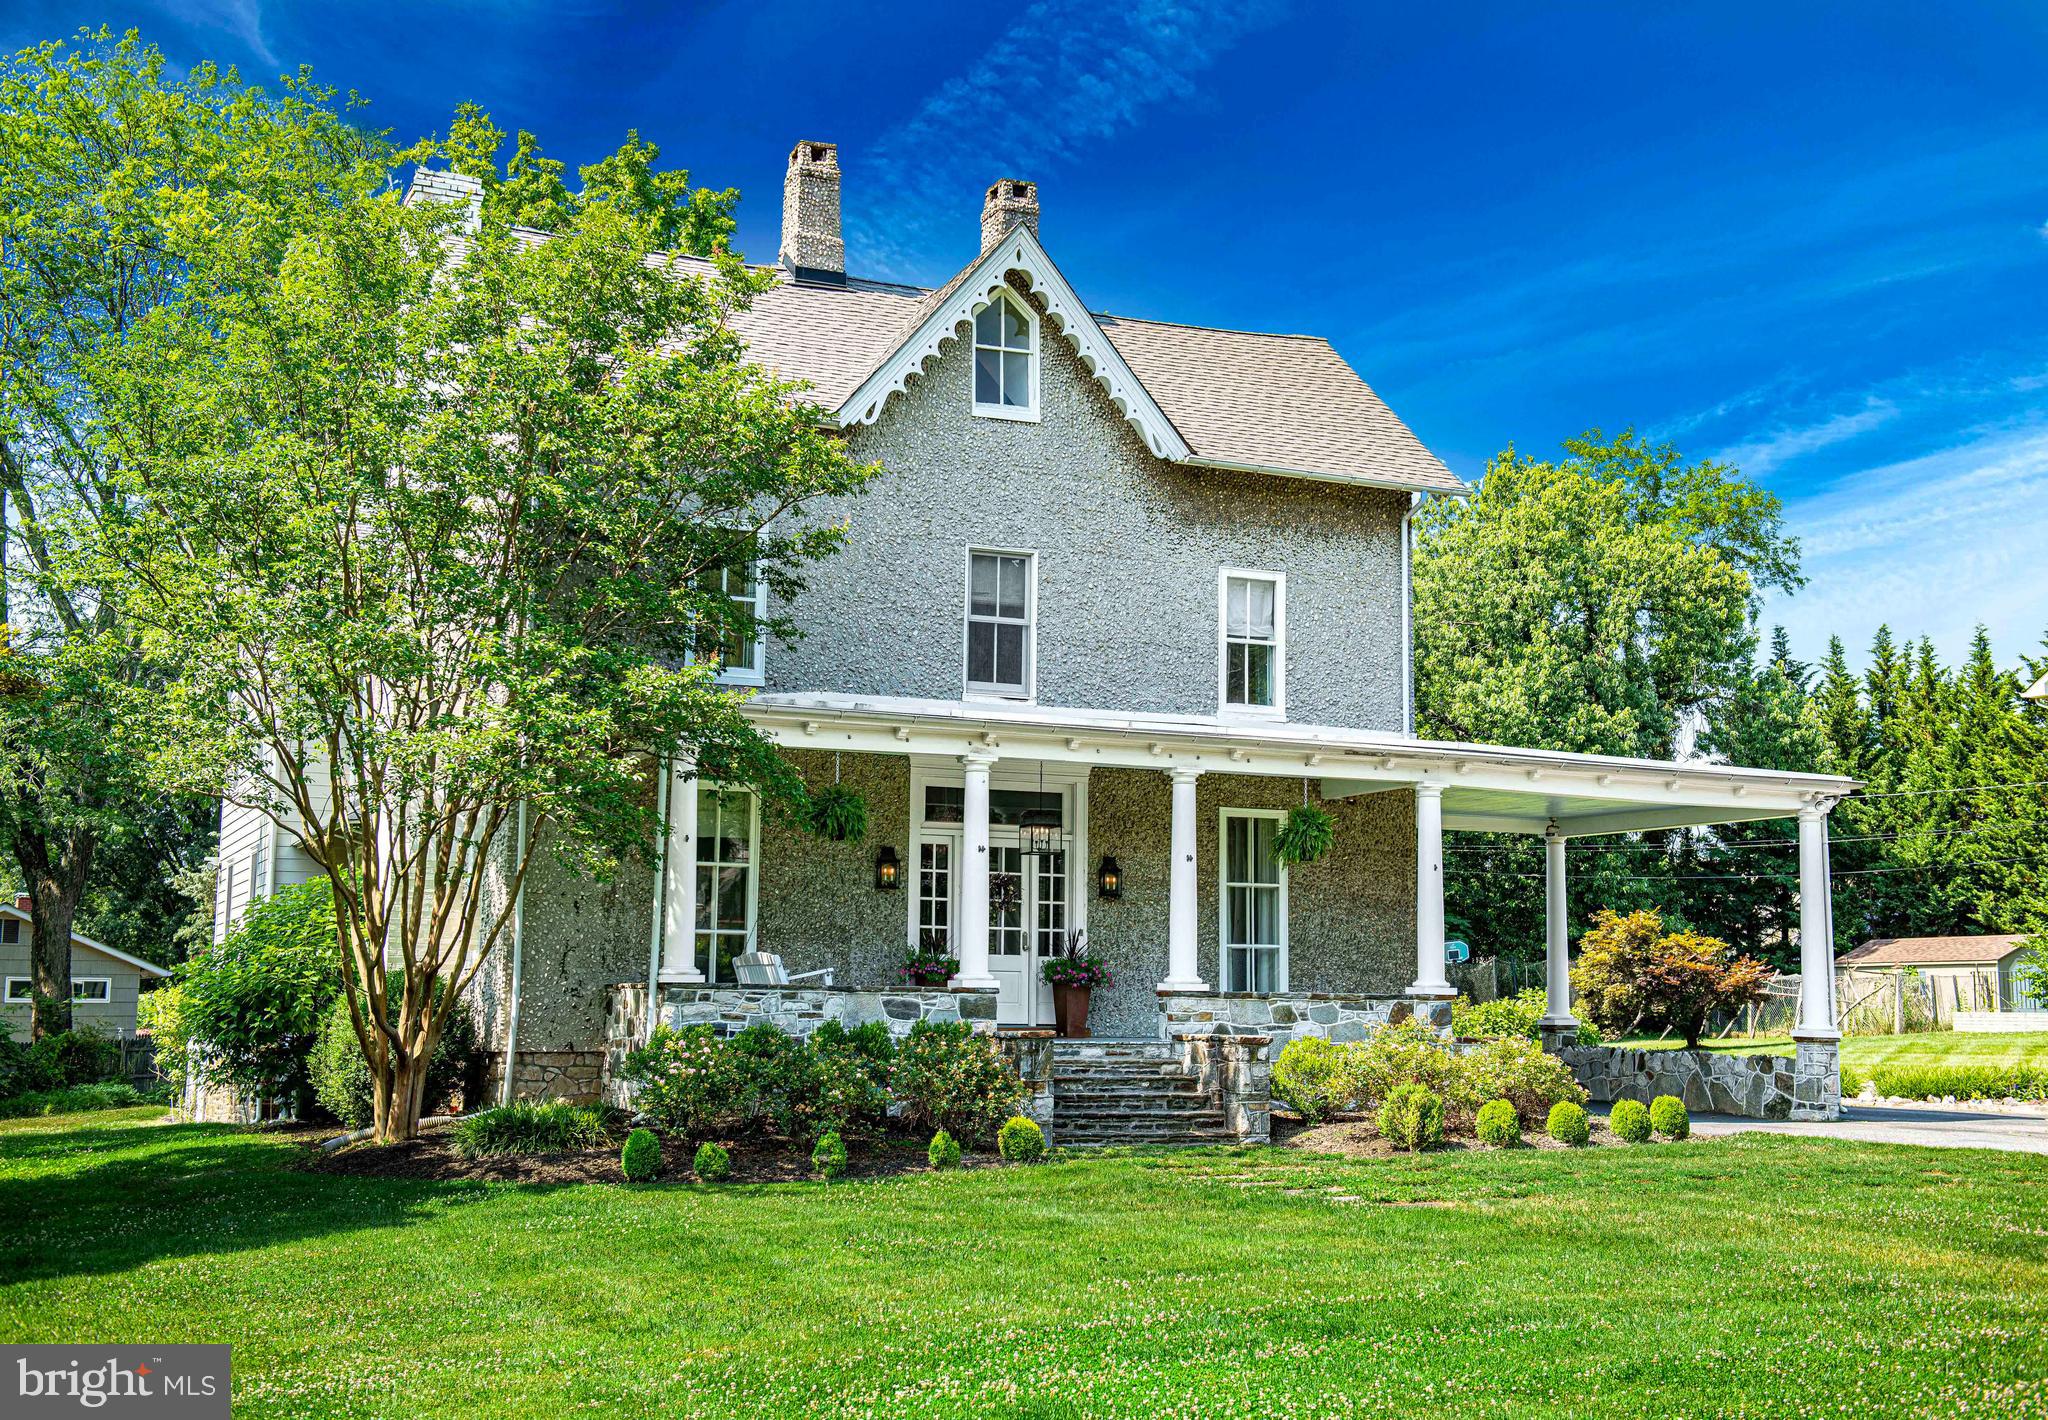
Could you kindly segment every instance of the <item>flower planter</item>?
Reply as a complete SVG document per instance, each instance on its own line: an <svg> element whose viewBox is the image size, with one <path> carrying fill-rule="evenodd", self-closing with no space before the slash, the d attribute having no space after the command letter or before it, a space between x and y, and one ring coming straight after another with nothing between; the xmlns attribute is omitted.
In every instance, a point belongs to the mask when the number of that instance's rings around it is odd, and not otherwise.
<svg viewBox="0 0 2048 1420"><path fill-rule="evenodd" d="M1054 984L1053 989L1056 1027L1060 1036L1070 1038L1085 1038L1091 1034L1087 1025L1091 991L1091 987Z"/></svg>

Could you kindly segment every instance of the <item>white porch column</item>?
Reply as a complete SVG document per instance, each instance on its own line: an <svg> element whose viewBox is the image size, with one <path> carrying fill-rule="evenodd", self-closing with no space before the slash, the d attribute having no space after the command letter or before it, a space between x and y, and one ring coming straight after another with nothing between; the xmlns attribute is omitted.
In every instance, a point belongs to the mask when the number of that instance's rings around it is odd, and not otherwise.
<svg viewBox="0 0 2048 1420"><path fill-rule="evenodd" d="M1571 1014L1569 969L1567 841L1565 836L1553 822L1546 832L1546 1012L1538 1026L1563 1031L1575 1030L1577 1023Z"/></svg>
<svg viewBox="0 0 2048 1420"><path fill-rule="evenodd" d="M989 971L990 918L989 905L989 826L990 770L997 757L990 752L973 752L960 757L964 772L963 843L959 897L960 928L955 942L961 967L953 982L956 987L994 989L999 985Z"/></svg>
<svg viewBox="0 0 2048 1420"><path fill-rule="evenodd" d="M1196 785L1201 769L1183 766L1171 769L1171 806L1168 967L1167 979L1159 983L1158 991L1201 994L1210 988L1199 976L1197 945L1197 802Z"/></svg>
<svg viewBox="0 0 2048 1420"><path fill-rule="evenodd" d="M1836 1041L1841 1037L1834 1016L1834 974L1827 818L1832 803L1812 803L1798 812L1798 833L1801 989L1798 1021L1793 1032L1795 1040Z"/></svg>
<svg viewBox="0 0 2048 1420"><path fill-rule="evenodd" d="M1442 783L1419 781L1414 789L1417 842L1417 976L1407 993L1415 998L1448 999L1456 996L1445 975L1444 868L1442 838Z"/></svg>
<svg viewBox="0 0 2048 1420"><path fill-rule="evenodd" d="M698 963L695 943L697 870L695 835L699 813L699 784L692 759L680 757L672 767L667 844L664 859L664 905L663 954L660 978L663 982L700 983L706 980Z"/></svg>

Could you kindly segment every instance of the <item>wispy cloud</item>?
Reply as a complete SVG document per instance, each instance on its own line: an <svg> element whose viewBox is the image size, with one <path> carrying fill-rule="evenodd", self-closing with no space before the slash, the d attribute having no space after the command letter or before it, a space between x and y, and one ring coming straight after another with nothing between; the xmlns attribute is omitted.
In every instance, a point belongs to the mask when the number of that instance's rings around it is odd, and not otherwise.
<svg viewBox="0 0 2048 1420"><path fill-rule="evenodd" d="M226 32L238 40L267 65L276 66L279 61L262 34L263 13L261 0L157 0L167 16L196 29Z"/></svg>
<svg viewBox="0 0 2048 1420"><path fill-rule="evenodd" d="M1920 457L1859 471L1837 481L1827 492L1788 502L1787 521L1804 541L1808 586L1792 598L1778 597L1766 608L1765 619L1786 625L1802 655L1817 656L1830 634L1839 634L1854 651L1863 649L1881 621L1903 636L1930 635L1948 656L1962 652L1975 625L1986 625L2003 660L2035 647L2048 625L2048 593L2043 593L2042 548L2048 548L2048 422L2038 420L1975 432L1954 445Z"/></svg>
<svg viewBox="0 0 2048 1420"><path fill-rule="evenodd" d="M1780 429L1764 437L1722 449L1714 458L1734 465L1751 479L1763 478L1779 467L1803 455L1840 444L1894 421L1899 415L1899 407L1888 400L1870 397L1859 410L1838 414L1815 423Z"/></svg>
<svg viewBox="0 0 2048 1420"><path fill-rule="evenodd" d="M1111 6L1084 0L1038 0L963 72L948 79L856 163L864 189L874 193L849 233L865 267L889 275L930 275L927 264L937 253L959 253L958 229L974 215L962 209L984 183L1003 174L1041 180L1045 174L1074 161L1084 150L1134 126L1161 103L1194 97L1197 77L1244 36L1276 21L1285 11L1283 0L1144 0ZM942 223L949 239L940 240L935 223Z"/></svg>

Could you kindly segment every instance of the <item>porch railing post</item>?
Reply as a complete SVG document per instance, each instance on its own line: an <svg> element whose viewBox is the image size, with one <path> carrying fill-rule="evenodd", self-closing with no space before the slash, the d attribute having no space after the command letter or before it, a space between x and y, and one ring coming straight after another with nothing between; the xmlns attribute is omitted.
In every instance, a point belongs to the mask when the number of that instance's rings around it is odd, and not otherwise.
<svg viewBox="0 0 2048 1420"><path fill-rule="evenodd" d="M1416 911L1417 937L1417 975L1407 994L1417 998L1448 999L1456 994L1447 981L1445 955L1444 876L1442 833L1442 783L1421 780L1414 789L1417 842L1417 888Z"/></svg>
<svg viewBox="0 0 2048 1420"><path fill-rule="evenodd" d="M989 891L990 869L990 770L997 756L986 752L974 752L961 756L963 771L963 876L959 887L960 923L957 946L961 966L953 984L964 988L993 989L999 985L989 970L990 924Z"/></svg>
<svg viewBox="0 0 2048 1420"><path fill-rule="evenodd" d="M1539 1023L1540 1028L1562 1034L1575 1031L1578 1024L1570 1011L1567 838L1553 822L1546 831L1546 1013Z"/></svg>
<svg viewBox="0 0 2048 1420"><path fill-rule="evenodd" d="M1195 993L1210 989L1198 974L1196 825L1198 767L1180 766L1170 770L1171 781L1168 974L1158 990Z"/></svg>
<svg viewBox="0 0 2048 1420"><path fill-rule="evenodd" d="M1798 816L1800 948L1801 977L1798 1022L1793 1033L1796 1039L1829 1041L1840 1040L1834 1012L1834 963L1827 821L1832 802L1820 801L1801 809Z"/></svg>
<svg viewBox="0 0 2048 1420"><path fill-rule="evenodd" d="M696 954L696 919L697 855L695 836L699 813L699 785L693 760L686 756L677 758L672 767L667 846L664 858L664 910L663 957L659 979L681 983L702 983L705 979Z"/></svg>

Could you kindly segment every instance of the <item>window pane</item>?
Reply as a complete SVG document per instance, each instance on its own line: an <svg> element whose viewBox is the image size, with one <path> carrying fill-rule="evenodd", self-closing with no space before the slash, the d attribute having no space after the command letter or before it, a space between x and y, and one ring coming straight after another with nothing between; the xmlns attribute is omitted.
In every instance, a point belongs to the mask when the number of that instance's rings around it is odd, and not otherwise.
<svg viewBox="0 0 2048 1420"><path fill-rule="evenodd" d="M1247 634L1248 620L1248 585L1243 579L1233 578L1227 582L1226 601L1226 635L1233 637L1242 637Z"/></svg>
<svg viewBox="0 0 2048 1420"><path fill-rule="evenodd" d="M977 314L975 324L976 344L994 346L1000 344L1003 302L995 301L986 306Z"/></svg>
<svg viewBox="0 0 2048 1420"><path fill-rule="evenodd" d="M1012 353L1004 354L1003 402L1007 407L1025 408L1030 405L1029 370L1030 358L1027 353Z"/></svg>
<svg viewBox="0 0 2048 1420"><path fill-rule="evenodd" d="M926 789L924 812L926 821L940 823L961 823L964 815L964 788L957 786L931 786Z"/></svg>
<svg viewBox="0 0 2048 1420"><path fill-rule="evenodd" d="M1273 843L1278 821L1267 818L1248 819L1252 839L1251 852L1252 881L1277 884L1279 880L1279 866L1274 854Z"/></svg>
<svg viewBox="0 0 2048 1420"><path fill-rule="evenodd" d="M1276 585L1270 581L1254 580L1248 583L1248 635L1260 639L1271 639L1275 632Z"/></svg>
<svg viewBox="0 0 2048 1420"><path fill-rule="evenodd" d="M968 680L977 683L992 683L997 681L995 647L995 624L987 621L970 621L968 628ZM947 821L959 821L955 818Z"/></svg>
<svg viewBox="0 0 2048 1420"><path fill-rule="evenodd" d="M1247 678L1246 674L1247 646L1240 642L1231 642L1226 645L1226 660L1227 676L1226 699L1228 704L1241 705L1247 703Z"/></svg>
<svg viewBox="0 0 2048 1420"><path fill-rule="evenodd" d="M1026 597L1026 559L1014 557L998 558L1000 573L1000 595L998 609L1002 616L1021 619L1025 615Z"/></svg>
<svg viewBox="0 0 2048 1420"><path fill-rule="evenodd" d="M1000 378L1000 364L1002 357L998 351L978 348L976 352L974 398L976 403L993 405L1001 403Z"/></svg>
<svg viewBox="0 0 2048 1420"><path fill-rule="evenodd" d="M1247 829L1249 821L1241 817L1230 817L1225 820L1227 850L1226 861L1227 880L1234 882L1242 882L1248 879L1247 856Z"/></svg>
<svg viewBox="0 0 2048 1420"><path fill-rule="evenodd" d="M748 888L748 868L735 866L719 869L717 926L723 930L744 932L747 926Z"/></svg>
<svg viewBox="0 0 2048 1420"><path fill-rule="evenodd" d="M1260 944L1273 944L1278 942L1278 889L1261 887L1248 890L1252 909L1252 932L1251 941Z"/></svg>
<svg viewBox="0 0 2048 1420"><path fill-rule="evenodd" d="M1244 692L1241 703L1257 706L1270 706L1274 704L1272 681L1272 658L1275 648L1270 645L1253 643L1236 648L1244 653L1247 662L1243 682Z"/></svg>
<svg viewBox="0 0 2048 1420"><path fill-rule="evenodd" d="M1029 347L1029 330L1027 322L1019 310L1008 301L999 302L1002 315L1003 342L1010 350L1023 350Z"/></svg>
<svg viewBox="0 0 2048 1420"><path fill-rule="evenodd" d="M1006 686L1022 686L1024 682L1025 627L1011 623L998 623L994 626L997 636L997 661L995 681Z"/></svg>
<svg viewBox="0 0 2048 1420"><path fill-rule="evenodd" d="M996 610L996 597L998 558L988 554L975 554L971 557L970 596L970 613L977 615L993 615Z"/></svg>

